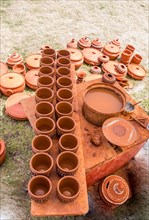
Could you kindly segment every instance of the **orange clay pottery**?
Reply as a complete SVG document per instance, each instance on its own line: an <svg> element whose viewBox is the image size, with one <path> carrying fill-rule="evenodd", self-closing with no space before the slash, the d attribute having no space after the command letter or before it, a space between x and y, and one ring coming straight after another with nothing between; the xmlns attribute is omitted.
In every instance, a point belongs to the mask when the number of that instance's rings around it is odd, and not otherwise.
<svg viewBox="0 0 149 220"><path fill-rule="evenodd" d="M119 47L120 48L121 48L121 44L118 38L111 40L111 42L110 43L114 45Z"/></svg>
<svg viewBox="0 0 149 220"><path fill-rule="evenodd" d="M125 49L122 53L121 55L120 62L126 65L130 62L132 55L132 51L131 51L127 49Z"/></svg>
<svg viewBox="0 0 149 220"><path fill-rule="evenodd" d="M82 83L87 74L86 73L85 71L81 70L77 72L76 73L77 77L77 81L75 82L79 83Z"/></svg>
<svg viewBox="0 0 149 220"><path fill-rule="evenodd" d="M92 66L89 71L93 74L100 74L101 72L101 68L97 66Z"/></svg>
<svg viewBox="0 0 149 220"><path fill-rule="evenodd" d="M137 54L135 54L132 58L131 63L134 63L138 65L141 63L142 59L143 59L141 55Z"/></svg>
<svg viewBox="0 0 149 220"><path fill-rule="evenodd" d="M72 103L73 99L73 93L70 89L64 88L62 88L58 90L56 94L56 98L58 102L61 101L66 101Z"/></svg>
<svg viewBox="0 0 149 220"><path fill-rule="evenodd" d="M52 48L50 45L46 44L44 45L42 45L40 49L39 53L42 54L44 49L48 49Z"/></svg>
<svg viewBox="0 0 149 220"><path fill-rule="evenodd" d="M111 59L106 55L100 55L98 58L98 60L102 63L106 63Z"/></svg>
<svg viewBox="0 0 149 220"><path fill-rule="evenodd" d="M56 78L64 76L69 77L71 76L71 70L69 68L65 67L60 67L56 69Z"/></svg>
<svg viewBox="0 0 149 220"><path fill-rule="evenodd" d="M103 48L102 52L110 58L110 60L114 60L117 59L120 53L120 49L119 46L117 46L113 44L106 44Z"/></svg>
<svg viewBox="0 0 149 220"><path fill-rule="evenodd" d="M92 39L91 46L92 47L96 49L101 50L103 47L101 40L99 38L97 38L93 40Z"/></svg>
<svg viewBox="0 0 149 220"><path fill-rule="evenodd" d="M44 58L44 56L53 58L54 60L56 57L56 51L54 49L50 48L45 48L47 49L43 49L42 55Z"/></svg>
<svg viewBox="0 0 149 220"><path fill-rule="evenodd" d="M78 45L81 49L85 48L89 48L91 46L91 42L89 38L88 37L84 37L80 39L79 38Z"/></svg>
<svg viewBox="0 0 149 220"><path fill-rule="evenodd" d="M0 76L5 75L3 74L8 73L8 67L6 63L0 61Z"/></svg>
<svg viewBox="0 0 149 220"><path fill-rule="evenodd" d="M45 153L37 153L33 155L30 160L30 168L31 172L35 175L42 175L49 176L51 174L53 166L53 160L51 156L49 154Z"/></svg>
<svg viewBox="0 0 149 220"><path fill-rule="evenodd" d="M67 48L72 48L77 49L77 41L74 39L71 40L71 41L67 43Z"/></svg>
<svg viewBox="0 0 149 220"><path fill-rule="evenodd" d="M68 151L76 153L79 147L79 144L77 136L73 134L68 134L70 133L66 134L65 134L60 137L59 142L59 148L61 152L66 151Z"/></svg>
<svg viewBox="0 0 149 220"><path fill-rule="evenodd" d="M32 69L28 71L25 75L25 80L28 87L34 90L35 90L39 87L37 87L38 73L39 70L37 69Z"/></svg>
<svg viewBox="0 0 149 220"><path fill-rule="evenodd" d="M132 115L130 114L134 113L135 109L135 107L131 102L127 102L124 109L123 114L126 115Z"/></svg>
<svg viewBox="0 0 149 220"><path fill-rule="evenodd" d="M26 69L24 64L20 63L21 64L17 64L13 66L13 72L22 74L23 75L27 74L26 73Z"/></svg>
<svg viewBox="0 0 149 220"><path fill-rule="evenodd" d="M75 200L79 195L80 191L80 186L78 180L74 177L70 176L66 176L62 178L58 181L57 188L57 194L59 198L62 202L71 202Z"/></svg>
<svg viewBox="0 0 149 220"><path fill-rule="evenodd" d="M12 67L16 64L22 63L23 61L22 55L19 54L15 52L10 55L8 55L8 58L6 60L7 65L10 67Z"/></svg>
<svg viewBox="0 0 149 220"><path fill-rule="evenodd" d="M54 80L51 76L43 75L39 77L38 76L37 85L38 88L43 87L47 87L52 89L54 86Z"/></svg>
<svg viewBox="0 0 149 220"><path fill-rule="evenodd" d="M53 77L54 73L54 68L53 68L50 66L43 66L39 68L38 76L39 75L40 76L44 75L51 76Z"/></svg>
<svg viewBox="0 0 149 220"><path fill-rule="evenodd" d="M135 47L131 45L127 45L125 49L127 49L131 51L133 53L135 51Z"/></svg>
<svg viewBox="0 0 149 220"><path fill-rule="evenodd" d="M49 102L47 102L43 101L45 102L40 102L37 104L36 105L35 110L35 114L37 118L42 117L48 117L53 118L54 114L54 109L53 105Z"/></svg>
<svg viewBox="0 0 149 220"><path fill-rule="evenodd" d="M0 165L2 165L2 164L5 160L6 154L6 150L5 143L1 138L0 141Z"/></svg>
<svg viewBox="0 0 149 220"><path fill-rule="evenodd" d="M37 103L40 102L44 101L51 102L52 104L54 97L54 93L52 89L45 87L41 87L37 89L35 93L35 99Z"/></svg>
<svg viewBox="0 0 149 220"><path fill-rule="evenodd" d="M128 75L133 78L137 80L141 80L145 77L146 73L146 72L143 67L140 66L134 63L130 63L129 65L128 63Z"/></svg>
<svg viewBox="0 0 149 220"><path fill-rule="evenodd" d="M29 56L28 56L26 60L26 66L29 70L32 69L38 69L40 66L40 60L42 56L39 54L33 54Z"/></svg>
<svg viewBox="0 0 149 220"><path fill-rule="evenodd" d="M105 83L114 84L116 80L116 78L113 74L109 73L104 73L102 76L102 81Z"/></svg>
<svg viewBox="0 0 149 220"><path fill-rule="evenodd" d="M84 59L81 51L77 49L73 48L68 48L66 49L70 52L70 56L71 64L75 65L75 69L78 69L83 63Z"/></svg>
<svg viewBox="0 0 149 220"><path fill-rule="evenodd" d="M35 136L32 140L32 151L35 153L49 153L50 155L51 149L53 145L52 141L50 137L46 135L39 135Z"/></svg>
<svg viewBox="0 0 149 220"><path fill-rule="evenodd" d="M100 65L100 60L99 62L98 57L103 55L104 54L99 51L99 50L92 48L86 48L82 50L82 53L84 57L84 62L91 65Z"/></svg>
<svg viewBox="0 0 149 220"><path fill-rule="evenodd" d="M71 117L73 113L73 107L71 103L63 101L61 101L57 103L55 107L56 114L57 118L64 116L70 116Z"/></svg>
<svg viewBox="0 0 149 220"><path fill-rule="evenodd" d="M28 184L28 193L31 199L35 201L36 202L40 202L38 203L45 202L50 196L50 195L52 188L52 184L49 178L41 175L37 175L39 176L35 176L31 178Z"/></svg>
<svg viewBox="0 0 149 220"><path fill-rule="evenodd" d="M55 134L56 133L55 128L55 123L53 119L46 117L42 117L38 118L35 122L35 132L37 135L42 134L47 135L51 137L53 137Z"/></svg>
<svg viewBox="0 0 149 220"><path fill-rule="evenodd" d="M57 121L56 126L57 124L57 132L60 137L62 134L69 133L74 133L76 125L76 124L73 118L68 116L64 116L60 117Z"/></svg>
<svg viewBox="0 0 149 220"><path fill-rule="evenodd" d="M43 56L40 60L40 66L49 66L53 67L54 65L54 59L53 58L44 56L44 58Z"/></svg>
<svg viewBox="0 0 149 220"><path fill-rule="evenodd" d="M62 67L66 67L70 68L71 66L71 60L68 58L63 57L59 57L57 60L57 67L61 67L62 65Z"/></svg>
<svg viewBox="0 0 149 220"><path fill-rule="evenodd" d="M59 77L56 82L57 89L64 88L72 89L73 88L73 84L71 78L65 77Z"/></svg>
<svg viewBox="0 0 149 220"><path fill-rule="evenodd" d="M57 51L57 58L62 57L64 57L70 59L70 53L67 49L64 49Z"/></svg>

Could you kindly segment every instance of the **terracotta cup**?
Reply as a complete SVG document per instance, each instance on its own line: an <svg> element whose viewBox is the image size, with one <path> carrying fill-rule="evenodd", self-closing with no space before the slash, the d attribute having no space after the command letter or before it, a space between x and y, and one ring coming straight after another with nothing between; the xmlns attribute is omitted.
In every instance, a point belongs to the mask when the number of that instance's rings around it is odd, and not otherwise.
<svg viewBox="0 0 149 220"><path fill-rule="evenodd" d="M71 117L67 116L64 116L60 117L57 121L57 131L58 135L61 135L67 133L74 133L76 125L74 119Z"/></svg>
<svg viewBox="0 0 149 220"><path fill-rule="evenodd" d="M54 49L50 48L45 48L47 49L43 49L42 55L44 58L44 56L53 58L54 60L56 57L56 51Z"/></svg>
<svg viewBox="0 0 149 220"><path fill-rule="evenodd" d="M46 102L51 102L52 104L54 97L54 91L53 93L52 89L45 87L40 87L42 88L38 88L35 93L35 99L37 103L39 102L48 101Z"/></svg>
<svg viewBox="0 0 149 220"><path fill-rule="evenodd" d="M57 67L60 67L61 66L70 68L71 66L71 60L67 58L63 57L59 57L57 60Z"/></svg>
<svg viewBox="0 0 149 220"><path fill-rule="evenodd" d="M56 69L56 78L57 78L65 76L66 77L70 77L71 76L71 72L69 68L65 67L60 67Z"/></svg>
<svg viewBox="0 0 149 220"><path fill-rule="evenodd" d="M58 90L56 94L56 98L58 102L61 101L66 101L72 103L73 99L73 94L71 90L70 89L62 88Z"/></svg>
<svg viewBox="0 0 149 220"><path fill-rule="evenodd" d="M59 148L61 152L66 151L70 151L76 153L78 149L79 145L78 139L76 135L72 134L67 133L69 134L64 134L60 137L59 142Z"/></svg>
<svg viewBox="0 0 149 220"><path fill-rule="evenodd" d="M40 87L47 87L52 89L54 86L54 79L50 76L43 75L39 77L37 81L37 86Z"/></svg>
<svg viewBox="0 0 149 220"><path fill-rule="evenodd" d="M51 138L46 135L39 135L35 136L32 140L32 149L33 153L50 153L51 151L51 149L53 145Z"/></svg>
<svg viewBox="0 0 149 220"><path fill-rule="evenodd" d="M53 137L55 134L56 133L55 128L55 123L53 119L46 117L40 117L42 118L38 118L35 122L35 132L37 135L40 134L49 135L47 136Z"/></svg>
<svg viewBox="0 0 149 220"><path fill-rule="evenodd" d="M131 51L133 53L135 51L135 47L131 45L127 45L125 49L127 49Z"/></svg>
<svg viewBox="0 0 149 220"><path fill-rule="evenodd" d="M50 66L41 66L39 69L38 75L40 76L44 75L51 76L53 77L54 73L54 69Z"/></svg>
<svg viewBox="0 0 149 220"><path fill-rule="evenodd" d="M57 118L64 116L70 116L71 117L73 113L73 107L71 103L63 101L59 102L58 102L55 107L56 114Z"/></svg>
<svg viewBox="0 0 149 220"><path fill-rule="evenodd" d="M61 178L58 183L57 186L57 192L59 199L63 202L71 202L75 200L79 195L80 191L80 186L78 180L74 177L70 176L66 176L62 178Z"/></svg>
<svg viewBox="0 0 149 220"><path fill-rule="evenodd" d="M32 199L36 201L37 202L43 202L47 200L48 200L49 197L52 189L52 185L50 179L44 176L40 175L34 177L32 177L29 182L28 185L28 192L31 198Z"/></svg>
<svg viewBox="0 0 149 220"><path fill-rule="evenodd" d="M26 69L24 64L20 63L13 66L13 72L22 74L23 75L27 74L26 73Z"/></svg>
<svg viewBox="0 0 149 220"><path fill-rule="evenodd" d="M36 105L35 110L35 114L37 118L44 117L48 117L53 118L55 111L54 113L54 108L52 104L48 102L40 102Z"/></svg>
<svg viewBox="0 0 149 220"><path fill-rule="evenodd" d="M142 59L143 59L141 55L137 54L135 54L132 58L131 63L134 63L138 65L141 63Z"/></svg>
<svg viewBox="0 0 149 220"><path fill-rule="evenodd" d="M57 51L57 58L62 57L69 58L70 60L70 52L68 50L64 49Z"/></svg>
<svg viewBox="0 0 149 220"><path fill-rule="evenodd" d="M47 57L45 56L41 58L40 61L40 66L49 66L53 67L54 65L54 59L51 57Z"/></svg>
<svg viewBox="0 0 149 220"><path fill-rule="evenodd" d="M125 49L122 53L121 55L120 62L126 65L130 62L132 55L132 51L131 51L127 49Z"/></svg>
<svg viewBox="0 0 149 220"><path fill-rule="evenodd" d="M56 85L58 89L62 88L66 88L71 89L73 88L73 84L71 79L67 77L59 77L56 82Z"/></svg>

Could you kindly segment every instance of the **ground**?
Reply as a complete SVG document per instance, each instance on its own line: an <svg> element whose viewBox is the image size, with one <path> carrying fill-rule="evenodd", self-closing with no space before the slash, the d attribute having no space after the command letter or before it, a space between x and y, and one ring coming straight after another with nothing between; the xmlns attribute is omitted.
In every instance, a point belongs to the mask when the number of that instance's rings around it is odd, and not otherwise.
<svg viewBox="0 0 149 220"><path fill-rule="evenodd" d="M104 44L117 36L120 40L124 48L126 44L133 44L136 48L136 52L143 56L143 60L142 64L148 72L148 10L149 8L148 1L134 1L120 0L116 1L106 0L108 1L70 0L49 1L43 0L1 0L1 5L0 10L1 16L0 37L1 43L0 60L5 61L8 54L16 51L22 54L25 59L29 54L36 53L43 44L50 44L56 49L64 48L67 42L73 38L78 39L83 36L87 36L93 39L99 36ZM110 219L114 220L118 219L139 220L149 220L149 163L148 165L149 149L147 143L135 158L128 164L127 169L131 180L133 184L133 197L125 204L114 210L104 210L99 205L99 196L97 193L97 185L91 188L88 192L90 209L86 216L74 217L60 217L36 218L30 216L30 200L27 193L27 184L30 177L29 160L32 154L31 149L31 141L34 135L30 125L28 121L22 122L18 122L6 116L4 108L6 97L1 96L1 126L0 135L6 143L7 149L7 155L5 163L0 168L0 220L27 220L32 219L67 220ZM136 101L142 100L141 105L147 113L149 110L148 105L148 75L142 82L131 80L134 86L129 92L134 97ZM29 93L34 93L29 89L25 89Z"/></svg>

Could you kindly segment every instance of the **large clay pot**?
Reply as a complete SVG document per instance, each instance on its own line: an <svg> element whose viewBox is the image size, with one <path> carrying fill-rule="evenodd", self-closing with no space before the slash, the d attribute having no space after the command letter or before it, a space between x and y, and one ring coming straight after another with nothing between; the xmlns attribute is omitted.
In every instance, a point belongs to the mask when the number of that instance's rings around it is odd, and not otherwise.
<svg viewBox="0 0 149 220"><path fill-rule="evenodd" d="M60 151L70 151L76 153L78 149L79 145L78 139L76 135L72 134L68 134L70 133L66 134L65 134L60 137L59 142L59 147Z"/></svg>
<svg viewBox="0 0 149 220"><path fill-rule="evenodd" d="M62 88L66 88L71 89L73 88L73 84L71 79L67 77L59 77L56 82L56 84L58 89Z"/></svg>
<svg viewBox="0 0 149 220"><path fill-rule="evenodd" d="M40 66L49 66L53 67L54 65L54 59L53 58L44 56L44 58L43 56L40 60Z"/></svg>
<svg viewBox="0 0 149 220"><path fill-rule="evenodd" d="M53 137L55 134L56 133L55 128L55 123L53 119L46 117L40 117L42 118L38 118L35 122L35 132L37 135L40 134L49 135L47 136Z"/></svg>
<svg viewBox="0 0 149 220"><path fill-rule="evenodd" d="M39 68L38 76L39 75L40 76L44 75L51 76L53 77L54 73L54 69L50 66L43 66Z"/></svg>
<svg viewBox="0 0 149 220"><path fill-rule="evenodd" d="M135 54L132 58L131 63L134 63L138 65L141 63L142 59L143 59L141 55L137 54Z"/></svg>
<svg viewBox="0 0 149 220"><path fill-rule="evenodd" d="M40 175L34 177L32 177L29 182L28 185L28 192L31 198L32 199L36 201L37 202L43 202L47 200L48 200L49 197L52 189L52 185L50 179L44 176Z"/></svg>
<svg viewBox="0 0 149 220"><path fill-rule="evenodd" d="M62 67L60 66L65 67L66 67L70 68L71 66L71 60L67 58L63 57L59 57L57 60L57 67Z"/></svg>
<svg viewBox="0 0 149 220"><path fill-rule="evenodd" d="M26 73L26 69L24 64L20 63L13 66L13 72L22 74L23 75L27 74Z"/></svg>
<svg viewBox="0 0 149 220"><path fill-rule="evenodd" d="M5 160L6 154L6 150L5 143L1 138L0 141L0 166Z"/></svg>
<svg viewBox="0 0 149 220"><path fill-rule="evenodd" d="M66 101L72 103L73 99L73 94L71 90L69 89L62 88L58 90L56 95L57 95L56 99L58 100L56 101Z"/></svg>
<svg viewBox="0 0 149 220"><path fill-rule="evenodd" d="M40 87L42 88L38 88L35 93L35 99L37 103L39 102L48 101L46 102L51 102L52 104L54 97L54 93L52 89L45 87Z"/></svg>
<svg viewBox="0 0 149 220"><path fill-rule="evenodd" d="M48 117L53 118L55 111L54 113L54 108L52 104L49 102L40 102L36 105L35 110L35 114L37 118L42 117Z"/></svg>
<svg viewBox="0 0 149 220"><path fill-rule="evenodd" d="M71 72L69 68L65 67L60 67L56 69L56 76L57 78L65 76L66 77L70 77L71 76Z"/></svg>
<svg viewBox="0 0 149 220"><path fill-rule="evenodd" d="M56 114L57 118L64 116L70 116L70 118L73 114L73 107L71 103L63 101L59 102L58 102L55 107Z"/></svg>
<svg viewBox="0 0 149 220"><path fill-rule="evenodd" d="M57 131L58 135L61 135L67 133L74 133L76 125L76 124L73 118L68 116L64 116L60 117L57 121Z"/></svg>
<svg viewBox="0 0 149 220"><path fill-rule="evenodd" d="M37 85L39 88L42 87L47 87L52 89L54 86L54 80L51 76L43 75L39 77L37 81Z"/></svg>
<svg viewBox="0 0 149 220"><path fill-rule="evenodd" d="M45 48L47 49L43 49L42 55L44 58L44 56L53 58L54 60L56 57L56 51L54 49L50 48Z"/></svg>
<svg viewBox="0 0 149 220"><path fill-rule="evenodd" d="M62 57L69 58L70 60L70 53L67 49L64 49L57 51L57 58Z"/></svg>
<svg viewBox="0 0 149 220"><path fill-rule="evenodd" d="M51 138L46 135L39 135L35 136L32 140L32 151L35 153L49 153L51 152L52 144L53 146Z"/></svg>

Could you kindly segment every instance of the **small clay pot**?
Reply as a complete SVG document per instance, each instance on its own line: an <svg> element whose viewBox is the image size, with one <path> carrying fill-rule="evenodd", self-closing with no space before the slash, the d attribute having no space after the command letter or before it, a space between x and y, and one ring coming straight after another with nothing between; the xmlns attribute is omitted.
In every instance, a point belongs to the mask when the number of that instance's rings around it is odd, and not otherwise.
<svg viewBox="0 0 149 220"><path fill-rule="evenodd" d="M52 142L51 138L46 135L37 135L39 136L35 136L32 140L32 151L35 153L50 153L52 146L53 145Z"/></svg>
<svg viewBox="0 0 149 220"><path fill-rule="evenodd" d="M98 60L102 63L106 63L111 59L106 55L102 55L98 57Z"/></svg>
<svg viewBox="0 0 149 220"><path fill-rule="evenodd" d="M120 62L126 65L130 62L132 55L132 51L131 51L127 49L125 49L122 53L121 55Z"/></svg>
<svg viewBox="0 0 149 220"><path fill-rule="evenodd" d="M72 103L73 99L73 94L71 90L66 88L62 88L58 90L56 94L56 98L58 102L60 101L64 101Z"/></svg>
<svg viewBox="0 0 149 220"><path fill-rule="evenodd" d="M91 46L92 47L96 49L101 50L103 47L101 40L99 38L97 38L93 40L92 39Z"/></svg>
<svg viewBox="0 0 149 220"><path fill-rule="evenodd" d="M7 65L12 68L14 65L22 63L23 61L22 55L15 52L14 52L10 55L8 55L8 58L6 60Z"/></svg>
<svg viewBox="0 0 149 220"><path fill-rule="evenodd" d="M100 74L101 72L101 68L97 66L92 66L89 71L94 74Z"/></svg>
<svg viewBox="0 0 149 220"><path fill-rule="evenodd" d="M142 59L143 59L141 55L137 54L135 54L132 58L131 63L134 63L138 65L141 63Z"/></svg>
<svg viewBox="0 0 149 220"><path fill-rule="evenodd" d="M19 73L25 76L26 72L26 69L24 64L20 63L21 64L17 64L13 66L13 72L18 73Z"/></svg>
<svg viewBox="0 0 149 220"><path fill-rule="evenodd" d="M60 66L65 67L66 67L70 68L71 66L71 60L67 58L63 57L59 57L57 60L57 67L62 67Z"/></svg>
<svg viewBox="0 0 149 220"><path fill-rule="evenodd" d="M77 78L76 82L78 83L82 83L87 74L85 71L81 70L77 72L76 71Z"/></svg>
<svg viewBox="0 0 149 220"><path fill-rule="evenodd" d="M120 48L121 48L121 44L119 40L119 38L115 38L117 39L113 39L110 43L119 47Z"/></svg>
<svg viewBox="0 0 149 220"><path fill-rule="evenodd" d="M39 77L37 81L37 85L40 89L40 87L44 87L51 88L51 90L54 86L54 79L50 76L43 75Z"/></svg>
<svg viewBox="0 0 149 220"><path fill-rule="evenodd" d="M54 108L52 104L49 102L40 102L36 105L35 110L35 114L37 118L42 117L48 117L53 118L55 111L54 113Z"/></svg>
<svg viewBox="0 0 149 220"><path fill-rule="evenodd" d="M71 103L63 101L61 101L57 103L55 107L56 114L57 118L64 116L70 116L71 117L73 113L73 107Z"/></svg>
<svg viewBox="0 0 149 220"><path fill-rule="evenodd" d="M113 84L115 83L116 79L116 78L113 74L109 73L104 73L102 77L102 81L106 83Z"/></svg>
<svg viewBox="0 0 149 220"><path fill-rule="evenodd" d="M58 78L63 76L68 77L72 76L71 75L71 72L69 68L65 67L60 67L56 69L56 77Z"/></svg>
<svg viewBox="0 0 149 220"><path fill-rule="evenodd" d="M47 49L43 49L42 55L44 58L44 56L53 58L54 60L56 57L56 51L54 49L50 48L45 48Z"/></svg>
<svg viewBox="0 0 149 220"><path fill-rule="evenodd" d="M88 37L84 37L80 39L79 38L78 45L81 49L92 47L91 46L91 41Z"/></svg>
<svg viewBox="0 0 149 220"><path fill-rule="evenodd" d="M5 160L6 154L6 150L5 143L1 138L0 141L0 166Z"/></svg>
<svg viewBox="0 0 149 220"><path fill-rule="evenodd" d="M127 45L125 49L127 49L131 51L133 53L135 51L135 47L131 45Z"/></svg>
<svg viewBox="0 0 149 220"><path fill-rule="evenodd" d="M37 202L43 202L47 200L48 200L49 197L52 189L52 185L50 179L44 176L40 175L37 176L33 177L32 177L29 182L28 185L28 192L31 198L32 199Z"/></svg>
<svg viewBox="0 0 149 220"><path fill-rule="evenodd" d="M127 67L122 63L118 63L115 67L117 71L121 74L127 73Z"/></svg>
<svg viewBox="0 0 149 220"><path fill-rule="evenodd" d="M67 49L64 49L57 51L57 58L62 57L69 58L70 60L70 53Z"/></svg>
<svg viewBox="0 0 149 220"><path fill-rule="evenodd" d="M59 140L59 148L61 152L66 151L68 151L76 153L78 149L79 145L78 139L76 135L72 134L65 134L61 136Z"/></svg>
<svg viewBox="0 0 149 220"><path fill-rule="evenodd" d="M56 123L57 127L57 131L58 135L61 135L67 133L74 133L76 125L76 124L73 118L68 116L64 116L60 117L57 121L57 125Z"/></svg>
<svg viewBox="0 0 149 220"><path fill-rule="evenodd" d="M46 44L44 45L42 45L40 49L41 50L52 48L50 45Z"/></svg>
<svg viewBox="0 0 149 220"><path fill-rule="evenodd" d="M54 120L50 118L46 117L40 117L42 118L38 118L35 122L35 132L37 135L40 134L49 135L47 136L53 137L55 134L56 133L55 128L56 127L55 124Z"/></svg>
<svg viewBox="0 0 149 220"><path fill-rule="evenodd" d="M59 77L56 82L56 85L58 89L62 88L66 88L71 89L73 88L73 84L71 79L67 77Z"/></svg>
<svg viewBox="0 0 149 220"><path fill-rule="evenodd" d="M57 186L57 192L59 199L63 202L71 202L75 200L79 195L80 191L80 186L78 180L74 177L70 176L66 176L62 178L61 178L58 183Z"/></svg>
<svg viewBox="0 0 149 220"><path fill-rule="evenodd" d="M44 75L51 76L53 77L54 73L54 69L50 66L43 66L39 68L38 76L39 75L40 76Z"/></svg>
<svg viewBox="0 0 149 220"><path fill-rule="evenodd" d="M38 88L35 93L35 99L37 103L40 102L44 101L51 102L52 104L54 97L54 91L53 93L52 89L45 87L40 87L42 88Z"/></svg>
<svg viewBox="0 0 149 220"><path fill-rule="evenodd" d="M74 39L71 40L71 41L67 43L67 48L72 48L77 49L77 41Z"/></svg>
<svg viewBox="0 0 149 220"><path fill-rule="evenodd" d="M54 65L54 59L53 58L44 56L44 58L43 56L40 60L40 66L49 66L53 67Z"/></svg>

